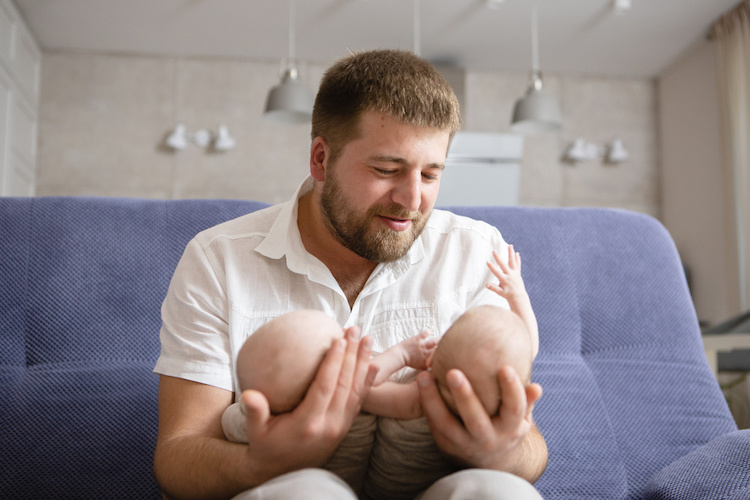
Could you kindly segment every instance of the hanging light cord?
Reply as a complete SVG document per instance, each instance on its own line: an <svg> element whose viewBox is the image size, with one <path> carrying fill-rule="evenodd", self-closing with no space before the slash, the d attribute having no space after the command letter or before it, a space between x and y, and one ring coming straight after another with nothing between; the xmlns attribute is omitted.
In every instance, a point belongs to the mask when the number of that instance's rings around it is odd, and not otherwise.
<svg viewBox="0 0 750 500"><path fill-rule="evenodd" d="M538 31L537 8L535 4L532 7L532 24L531 28L532 36L532 71L535 79L540 74L539 60L539 54Z"/></svg>
<svg viewBox="0 0 750 500"><path fill-rule="evenodd" d="M415 55L420 56L421 51L420 16L420 0L413 0L413 23L414 51Z"/></svg>
<svg viewBox="0 0 750 500"><path fill-rule="evenodd" d="M289 60L292 65L296 57L295 50L295 0L290 0L289 5L289 32L288 36L289 38L289 46L288 48Z"/></svg>

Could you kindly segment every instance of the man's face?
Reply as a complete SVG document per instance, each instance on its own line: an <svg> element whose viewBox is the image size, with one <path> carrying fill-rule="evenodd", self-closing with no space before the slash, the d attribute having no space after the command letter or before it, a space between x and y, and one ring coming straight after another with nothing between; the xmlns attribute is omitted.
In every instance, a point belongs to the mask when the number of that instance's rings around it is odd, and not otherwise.
<svg viewBox="0 0 750 500"><path fill-rule="evenodd" d="M361 257L376 262L389 262L404 256L425 227L436 199L449 141L449 132L431 128L404 124L387 115L374 112L365 112L360 119L360 136L346 145L334 165L328 165L321 195L322 215L328 229L341 244Z"/></svg>

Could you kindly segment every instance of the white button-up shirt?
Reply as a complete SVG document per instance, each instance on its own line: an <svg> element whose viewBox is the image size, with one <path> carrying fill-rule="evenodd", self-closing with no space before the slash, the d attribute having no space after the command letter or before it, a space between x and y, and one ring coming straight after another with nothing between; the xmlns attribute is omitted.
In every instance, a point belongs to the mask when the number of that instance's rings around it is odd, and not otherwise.
<svg viewBox="0 0 750 500"><path fill-rule="evenodd" d="M216 226L200 233L188 244L175 272L162 308L161 353L154 371L160 374L187 379L236 392L234 361L243 342L260 326L281 314L300 309L318 309L333 317L344 327L358 325L364 334L373 337L373 352L377 353L425 329L439 336L468 308L485 304L509 307L506 301L484 286L494 279L486 266L494 249L507 259L507 246L497 229L488 224L435 209L423 232L403 258L390 263L380 263L373 272L351 308L344 293L326 266L304 248L297 225L298 198L312 189L312 179L308 178L289 202L264 209Z"/></svg>

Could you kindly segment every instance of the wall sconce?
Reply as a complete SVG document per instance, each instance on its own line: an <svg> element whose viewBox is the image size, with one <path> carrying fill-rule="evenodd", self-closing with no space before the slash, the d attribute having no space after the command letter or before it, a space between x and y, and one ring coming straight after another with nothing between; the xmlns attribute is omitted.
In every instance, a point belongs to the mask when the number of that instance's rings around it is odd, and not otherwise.
<svg viewBox="0 0 750 500"><path fill-rule="evenodd" d="M230 136L227 127L224 125L219 125L217 136L214 142L214 149L218 151L227 151L232 149L236 146L236 142L234 138Z"/></svg>
<svg viewBox="0 0 750 500"><path fill-rule="evenodd" d="M564 160L574 163L593 160L600 158L608 163L615 164L625 162L629 157L629 153L625 148L623 143L619 138L615 138L610 144L600 147L593 143L588 142L582 138L577 138L568 148L563 157Z"/></svg>
<svg viewBox="0 0 750 500"><path fill-rule="evenodd" d="M231 137L225 125L219 125L215 140L208 129L199 129L193 133L189 133L184 124L180 123L166 139L167 146L176 151L185 149L190 142L201 148L208 148L213 143L213 150L223 152L233 149L236 145L235 139Z"/></svg>

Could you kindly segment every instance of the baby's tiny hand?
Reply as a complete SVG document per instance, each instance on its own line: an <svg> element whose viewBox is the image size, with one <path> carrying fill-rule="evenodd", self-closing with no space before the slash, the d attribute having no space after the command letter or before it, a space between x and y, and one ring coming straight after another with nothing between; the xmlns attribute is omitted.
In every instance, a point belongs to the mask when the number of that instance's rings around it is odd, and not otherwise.
<svg viewBox="0 0 750 500"><path fill-rule="evenodd" d="M487 288L497 293L508 301L526 295L525 286L521 276L521 258L519 253L515 252L513 246L509 244L508 251L508 259L507 263L501 259L497 252L493 252L493 256L495 263L487 262L488 266L493 275L498 279L498 284L488 283Z"/></svg>
<svg viewBox="0 0 750 500"><path fill-rule="evenodd" d="M426 364L426 361L434 351L436 348L438 343L438 339L431 336L431 332L425 330L418 334L419 346L421 356Z"/></svg>
<svg viewBox="0 0 750 500"><path fill-rule="evenodd" d="M407 366L421 370L427 369L427 361L436 347L438 342L436 338L431 336L431 334L428 330L424 330L417 335L405 341L405 347L407 347L406 362Z"/></svg>

